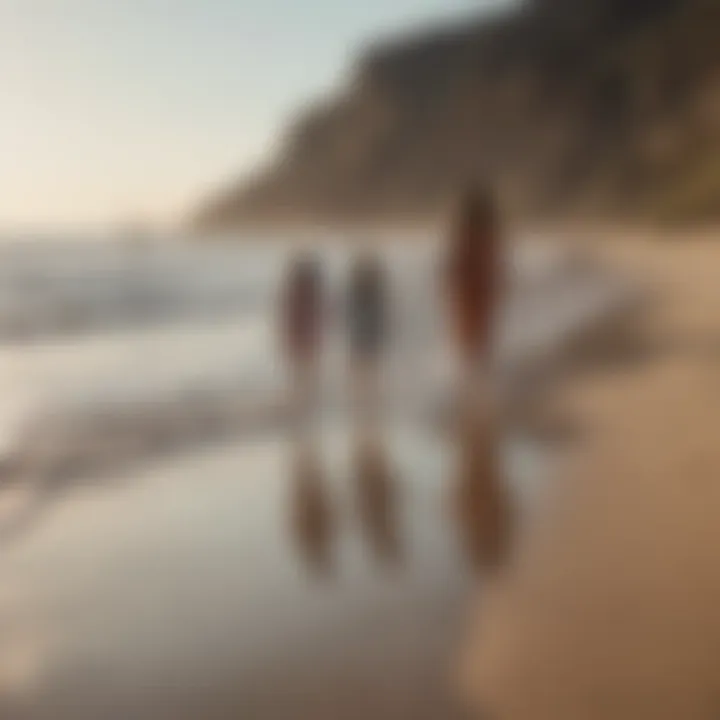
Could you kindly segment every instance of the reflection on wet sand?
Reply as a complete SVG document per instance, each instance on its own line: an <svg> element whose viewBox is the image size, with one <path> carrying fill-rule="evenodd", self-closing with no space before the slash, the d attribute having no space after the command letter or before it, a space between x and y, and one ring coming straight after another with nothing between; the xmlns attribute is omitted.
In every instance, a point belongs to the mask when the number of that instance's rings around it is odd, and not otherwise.
<svg viewBox="0 0 720 720"><path fill-rule="evenodd" d="M454 477L449 484L449 489L453 494L452 511L462 546L471 562L481 570L497 570L506 561L512 529L510 499L503 481L500 459L500 445L497 425L488 408L467 407L462 411L456 430L457 459Z"/></svg>
<svg viewBox="0 0 720 720"><path fill-rule="evenodd" d="M333 548L335 531L332 507L319 454L313 444L304 443L295 449L292 468L291 505L290 514L292 536L299 551L307 565L314 570L326 573L331 571L333 566Z"/></svg>
<svg viewBox="0 0 720 720"><path fill-rule="evenodd" d="M400 561L402 554L402 544L399 523L399 493L384 445L380 439L362 439L358 445L354 463L355 494L358 514L367 543L374 556L379 562L386 564Z"/></svg>
<svg viewBox="0 0 720 720"><path fill-rule="evenodd" d="M1 720L107 720L253 717L278 720L303 716L326 720L366 718L460 719L447 675L461 627L470 580L441 519L444 454L440 443L416 431L395 430L387 438L402 489L403 531L409 552L400 572L389 577L366 560L367 540L353 521L348 447L354 447L352 435L341 428L323 433L322 445L289 448L284 435L239 446L233 443L165 461L134 476L134 482L107 484L80 497L67 496L23 540L3 547L3 585L28 588L27 606L46 623L51 646L42 652L40 673L22 708L0 691ZM25 622L23 609L3 606L3 625L18 628ZM339 543L339 500L344 500L342 520L346 536ZM298 546L304 554L299 573Z"/></svg>
<svg viewBox="0 0 720 720"><path fill-rule="evenodd" d="M402 503L409 500L402 491L403 479L397 476L389 455L390 440L377 424L356 423L351 439L350 474L344 487L345 471L336 478L325 472L320 442L313 434L310 421L297 426L289 480L291 536L298 552L311 570L327 572L333 569L338 526L335 507L330 496L330 487L338 487L341 494L349 493L362 540L369 555L380 565L389 566L400 564L405 552L400 516L404 514ZM450 437L451 461L444 476L443 492L449 500L451 532L457 539L462 554L476 570L493 573L499 571L507 562L515 526L514 498L506 481L501 454L502 437L497 419L493 417L491 408L481 402L463 408L457 415Z"/></svg>

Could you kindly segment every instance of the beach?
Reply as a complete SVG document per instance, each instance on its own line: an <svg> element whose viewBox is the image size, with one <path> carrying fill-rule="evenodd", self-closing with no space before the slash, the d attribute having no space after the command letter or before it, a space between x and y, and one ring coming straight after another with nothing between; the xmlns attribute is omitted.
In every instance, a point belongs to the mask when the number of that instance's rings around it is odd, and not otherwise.
<svg viewBox="0 0 720 720"><path fill-rule="evenodd" d="M492 718L542 720L676 718L717 718L718 710L717 652L720 647L720 591L717 511L720 504L720 447L717 442L720 344L720 291L716 270L720 257L716 233L638 237L628 233L598 239L598 250L610 263L642 280L654 293L633 339L595 349L566 381L556 400L580 428L544 506L545 518L524 537L512 566L477 602L473 634L461 662L461 684L472 707Z"/></svg>
<svg viewBox="0 0 720 720"><path fill-rule="evenodd" d="M115 248L83 249L84 263L70 263L63 253L24 248L4 317L13 334L5 339L2 357L8 389L4 418L2 593L0 597L0 710L9 720L77 720L83 718L297 717L462 718L466 709L455 691L454 668L474 611L474 586L493 587L465 544L474 516L457 517L452 510L458 481L454 432L437 421L437 406L446 400L453 368L441 338L441 310L430 288L434 265L432 254L410 245L384 249L392 274L398 330L388 352L382 408L382 442L370 467L361 459L348 406L341 327L331 325L321 400L312 418L310 474L303 470L282 415L272 414L285 386L272 335L274 300L286 250L239 247L158 249L143 263L131 262ZM565 250L536 243L514 255L498 355L498 402L540 399L558 382L552 370L571 346L628 305L627 284L602 265L568 262ZM525 430L503 436L499 462L513 500L532 515L553 482L552 452ZM340 289L346 251L331 250L326 265L336 293ZM39 279L50 277L45 295L34 294Z"/></svg>

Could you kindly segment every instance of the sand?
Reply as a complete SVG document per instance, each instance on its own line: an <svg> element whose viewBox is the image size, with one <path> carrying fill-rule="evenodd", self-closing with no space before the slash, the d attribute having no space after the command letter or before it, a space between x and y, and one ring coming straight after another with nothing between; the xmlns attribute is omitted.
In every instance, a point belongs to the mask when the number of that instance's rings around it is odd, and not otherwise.
<svg viewBox="0 0 720 720"><path fill-rule="evenodd" d="M549 720L718 718L720 713L720 420L720 232L703 237L639 238L600 242L597 249L612 263L647 283L654 296L631 342L590 353L561 388L556 399L580 428L536 522L519 541L515 560L480 598L459 672L461 688L471 707L487 718Z"/></svg>

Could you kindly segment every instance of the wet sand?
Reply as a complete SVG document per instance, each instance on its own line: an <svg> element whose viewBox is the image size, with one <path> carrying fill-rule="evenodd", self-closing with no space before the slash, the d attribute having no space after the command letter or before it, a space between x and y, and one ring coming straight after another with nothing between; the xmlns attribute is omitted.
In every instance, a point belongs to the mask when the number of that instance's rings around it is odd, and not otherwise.
<svg viewBox="0 0 720 720"><path fill-rule="evenodd" d="M97 478L93 488L57 498L41 522L2 550L0 708L4 719L60 720L148 718L414 718L464 718L451 681L451 662L462 640L474 566L464 550L449 507L451 453L436 436L400 429L392 433L385 452L356 460L346 431L328 430L310 466L299 466L291 444L279 437L197 451L128 476ZM387 552L388 531L393 535L393 552Z"/></svg>
<svg viewBox="0 0 720 720"><path fill-rule="evenodd" d="M545 517L524 538L515 563L477 603L473 634L461 661L460 682L471 707L489 717L507 720L714 719L720 715L720 571L720 442L720 328L719 237L636 240L602 246L609 260L652 285L656 297L632 342L595 348L564 388L562 402L584 428L553 491L545 499Z"/></svg>

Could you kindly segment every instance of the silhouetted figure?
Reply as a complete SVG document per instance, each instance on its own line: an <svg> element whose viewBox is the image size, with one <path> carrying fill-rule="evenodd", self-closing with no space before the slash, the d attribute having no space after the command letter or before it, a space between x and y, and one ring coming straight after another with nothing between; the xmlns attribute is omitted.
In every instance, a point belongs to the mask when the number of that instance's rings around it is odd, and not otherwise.
<svg viewBox="0 0 720 720"><path fill-rule="evenodd" d="M323 312L323 282L320 262L312 256L304 256L297 259L291 264L281 298L281 337L284 355L291 369L294 398L293 407L295 412L306 411L318 384L319 356L322 330Z"/></svg>
<svg viewBox="0 0 720 720"><path fill-rule="evenodd" d="M354 464L356 491L356 500L359 517L368 543L377 559L385 563L398 561L402 553L399 528L397 488L383 447L378 441L366 440L359 444Z"/></svg>
<svg viewBox="0 0 720 720"><path fill-rule="evenodd" d="M290 519L293 539L303 559L313 569L324 572L331 572L333 563L333 550L335 530L332 505L326 489L324 475L318 455L312 446L302 445L297 448L293 461L291 484L291 498Z"/></svg>
<svg viewBox="0 0 720 720"><path fill-rule="evenodd" d="M357 259L352 267L349 282L346 307L352 382L355 407L364 422L370 421L379 399L379 378L381 354L386 340L388 320L387 315L386 284L383 268L377 259L368 253Z"/></svg>
<svg viewBox="0 0 720 720"><path fill-rule="evenodd" d="M500 231L498 214L493 197L486 189L474 188L467 192L461 201L449 241L445 265L445 292L449 313L450 330L460 364L462 376L461 393L466 396L469 389L477 384L478 373L489 359L490 346L498 298L500 270Z"/></svg>
<svg viewBox="0 0 720 720"><path fill-rule="evenodd" d="M508 550L510 535L513 529L510 502L503 482L499 453L499 441L490 414L486 413L484 419L470 413L463 418L458 435L458 462L456 482L453 487L453 511L461 542L470 559L479 569L496 570L504 563Z"/></svg>

